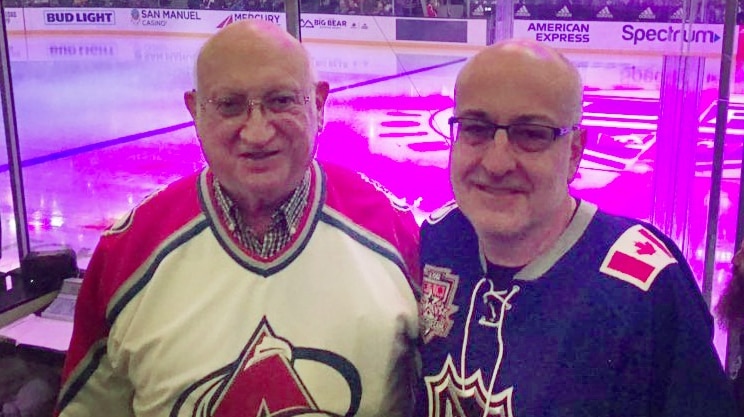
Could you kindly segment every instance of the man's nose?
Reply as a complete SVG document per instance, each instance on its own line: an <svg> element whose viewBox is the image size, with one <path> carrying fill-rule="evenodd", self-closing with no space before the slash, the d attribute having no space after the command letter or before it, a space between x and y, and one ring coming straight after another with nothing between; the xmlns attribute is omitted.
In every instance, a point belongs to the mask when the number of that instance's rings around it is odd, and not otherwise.
<svg viewBox="0 0 744 417"><path fill-rule="evenodd" d="M492 174L497 176L502 175L516 168L516 155L513 147L509 141L506 129L500 128L494 134L493 140L488 143L481 158L481 165Z"/></svg>
<svg viewBox="0 0 744 417"><path fill-rule="evenodd" d="M240 134L242 140L253 144L260 145L270 140L274 135L276 131L274 124L272 123L260 101L250 101L247 106L245 119L242 124Z"/></svg>

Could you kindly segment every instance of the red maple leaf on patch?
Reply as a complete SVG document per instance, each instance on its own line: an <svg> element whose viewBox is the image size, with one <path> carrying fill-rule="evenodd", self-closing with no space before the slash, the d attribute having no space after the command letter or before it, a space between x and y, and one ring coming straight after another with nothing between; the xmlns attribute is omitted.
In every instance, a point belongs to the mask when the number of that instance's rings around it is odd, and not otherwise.
<svg viewBox="0 0 744 417"><path fill-rule="evenodd" d="M642 255L651 255L655 254L656 251L654 247L650 242L646 241L642 242L635 242L635 245L637 249L637 254Z"/></svg>

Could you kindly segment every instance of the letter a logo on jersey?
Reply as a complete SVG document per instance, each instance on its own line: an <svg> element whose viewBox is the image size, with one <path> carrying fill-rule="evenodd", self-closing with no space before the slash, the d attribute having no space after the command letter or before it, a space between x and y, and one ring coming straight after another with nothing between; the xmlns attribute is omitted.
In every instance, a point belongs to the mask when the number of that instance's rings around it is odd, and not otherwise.
<svg viewBox="0 0 744 417"><path fill-rule="evenodd" d="M359 374L353 364L332 352L318 349L293 346L289 341L277 336L265 317L256 329L237 360L199 380L185 391L177 402L177 406L169 416L174 417L255 417L317 415L353 415L358 411L362 394ZM319 387L338 393L332 397L323 397L319 404L308 385L309 380L317 392ZM311 367L305 367L306 373L299 372L295 367L298 360Z"/></svg>
<svg viewBox="0 0 744 417"><path fill-rule="evenodd" d="M268 326L263 326L259 329L259 333L253 338L255 342L244 355L238 369L230 382L230 387L221 399L212 417L221 417L270 416L283 411L295 409L309 412L319 410L302 384L300 379L290 363L291 357L291 347L284 341L275 337Z"/></svg>

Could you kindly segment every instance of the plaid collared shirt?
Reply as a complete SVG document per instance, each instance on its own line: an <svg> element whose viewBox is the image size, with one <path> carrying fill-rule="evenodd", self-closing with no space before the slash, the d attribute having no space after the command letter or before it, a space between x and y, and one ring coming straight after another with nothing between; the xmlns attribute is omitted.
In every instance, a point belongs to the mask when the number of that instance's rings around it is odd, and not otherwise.
<svg viewBox="0 0 744 417"><path fill-rule="evenodd" d="M267 232L262 236L256 235L246 223L238 207L232 199L223 191L222 187L215 177L213 184L216 198L227 226L237 240L250 251L264 258L269 258L285 247L296 232L304 209L308 202L310 183L310 170L308 170L300 184L293 193L272 215L272 222Z"/></svg>

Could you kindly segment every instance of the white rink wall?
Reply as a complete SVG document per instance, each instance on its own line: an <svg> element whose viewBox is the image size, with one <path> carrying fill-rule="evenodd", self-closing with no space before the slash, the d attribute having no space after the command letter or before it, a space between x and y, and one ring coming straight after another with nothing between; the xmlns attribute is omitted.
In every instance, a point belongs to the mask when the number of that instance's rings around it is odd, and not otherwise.
<svg viewBox="0 0 744 417"><path fill-rule="evenodd" d="M7 8L5 14L7 31L12 34L87 33L148 35L157 34L188 35L207 35L232 22L245 19L261 19L286 27L285 13L214 10L155 9L137 8L50 8ZM514 37L534 39L564 50L610 53L720 55L722 46L723 24L701 24L687 25L657 22L552 21L538 20L514 20ZM303 14L301 20L302 40L358 43L414 45L420 44L480 47L487 44L487 23L485 19L437 19L378 16Z"/></svg>

